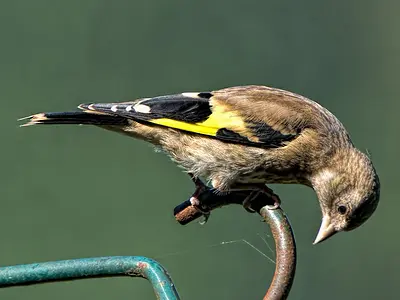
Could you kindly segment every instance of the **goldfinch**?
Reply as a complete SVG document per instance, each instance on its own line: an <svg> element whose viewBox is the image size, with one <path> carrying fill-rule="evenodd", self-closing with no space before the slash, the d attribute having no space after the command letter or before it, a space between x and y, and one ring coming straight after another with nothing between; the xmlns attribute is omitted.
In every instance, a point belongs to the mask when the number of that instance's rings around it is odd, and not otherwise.
<svg viewBox="0 0 400 300"><path fill-rule="evenodd" d="M70 112L40 113L27 117L28 122L22 126L38 124L85 124L94 125L149 142L159 147L198 182L200 177L206 178L217 191L224 192L243 190L254 191L243 206L250 208L249 202L259 191L274 195L266 185L272 183L293 183L305 185L313 188L317 195L322 213L322 223L314 243L321 242L338 232L351 230L363 224L374 212L379 202L380 188L379 178L369 157L355 148L348 133L340 121L329 111L317 103L302 96L283 90L262 86L239 86L208 92L189 92L172 95L138 99L133 101L116 103L95 103L78 105L81 111ZM273 208L279 206L279 199L275 196L276 204Z"/></svg>

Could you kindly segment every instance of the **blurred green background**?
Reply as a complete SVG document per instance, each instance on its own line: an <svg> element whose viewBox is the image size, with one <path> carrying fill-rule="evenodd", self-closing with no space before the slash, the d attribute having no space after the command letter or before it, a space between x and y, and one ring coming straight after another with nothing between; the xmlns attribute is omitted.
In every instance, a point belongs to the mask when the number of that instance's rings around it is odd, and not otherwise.
<svg viewBox="0 0 400 300"><path fill-rule="evenodd" d="M134 1L85 1L5 0L0 2L0 79L1 119L0 224L2 241L0 266L72 258L113 255L143 255L158 259L169 271L183 299L260 299L268 287L274 268L272 263L243 242L217 245L224 241L245 239L268 255L273 255L261 238L270 233L258 216L245 213L242 208L235 206L215 211L207 225L191 224L183 228L174 221L171 209L191 194L193 186L188 177L163 155L156 152L147 144L96 128L75 126L18 128L17 118L41 111L73 110L81 102L110 102L187 91L206 91L236 85L263 84L296 92L318 101L338 116L350 132L356 145L371 153L382 182L381 204L371 220L354 232L341 234L318 246L311 246L321 221L316 197L312 190L301 186L274 186L293 225L298 245L298 269L290 299L397 299L399 291L400 244L397 212L400 206L395 190L399 147L398 135L400 22L398 1L209 1L138 0ZM0 290L0 299L155 299L150 284L144 280L115 278L91 280ZM272 238L266 239L273 248Z"/></svg>

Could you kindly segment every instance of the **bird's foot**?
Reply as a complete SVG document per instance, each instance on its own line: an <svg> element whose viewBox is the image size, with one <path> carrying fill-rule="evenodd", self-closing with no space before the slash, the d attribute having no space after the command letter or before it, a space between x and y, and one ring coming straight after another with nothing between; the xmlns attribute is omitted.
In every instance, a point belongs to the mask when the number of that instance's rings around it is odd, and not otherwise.
<svg viewBox="0 0 400 300"><path fill-rule="evenodd" d="M199 222L201 226L202 225L206 224L210 216L210 211L205 210L202 205L198 198L196 196L192 196L189 201L191 202L192 206L196 208L196 210L200 212L204 218Z"/></svg>
<svg viewBox="0 0 400 300"><path fill-rule="evenodd" d="M194 207L202 214L203 218L199 223L202 225L206 224L210 216L210 211L208 211L206 207L204 207L199 199L199 195L201 194L209 188L204 184L202 180L197 177L193 176L193 174L189 173L189 175L194 183L196 187L196 189L189 201L190 201L193 207Z"/></svg>
<svg viewBox="0 0 400 300"><path fill-rule="evenodd" d="M266 209L273 210L280 208L281 202L281 201L278 195L277 195L273 193L272 192L271 197L274 201L274 204L266 207L268 208Z"/></svg>
<svg viewBox="0 0 400 300"><path fill-rule="evenodd" d="M248 197L246 197L242 204L245 210L254 214L255 210L251 208L252 201L257 198L257 197L260 193L264 193L275 202L271 205L267 205L267 209L272 210L276 209L280 207L281 201L278 195L274 194L272 189L268 188L266 185L263 184L247 187L247 190L252 190Z"/></svg>

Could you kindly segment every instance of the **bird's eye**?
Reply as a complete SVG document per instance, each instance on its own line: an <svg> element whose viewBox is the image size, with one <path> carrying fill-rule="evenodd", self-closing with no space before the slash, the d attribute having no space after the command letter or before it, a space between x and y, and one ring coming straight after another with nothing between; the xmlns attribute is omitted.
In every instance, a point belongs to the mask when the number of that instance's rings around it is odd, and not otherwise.
<svg viewBox="0 0 400 300"><path fill-rule="evenodd" d="M344 214L346 213L347 209L347 207L342 205L338 206L338 209L337 209L339 213L343 215Z"/></svg>

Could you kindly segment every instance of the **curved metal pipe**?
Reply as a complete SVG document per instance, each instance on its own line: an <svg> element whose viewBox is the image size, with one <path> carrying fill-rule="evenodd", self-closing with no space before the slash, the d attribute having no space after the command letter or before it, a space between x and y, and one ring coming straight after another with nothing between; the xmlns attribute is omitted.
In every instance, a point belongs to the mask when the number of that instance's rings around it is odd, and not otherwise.
<svg viewBox="0 0 400 300"><path fill-rule="evenodd" d="M276 252L276 266L273 279L267 292L263 300L272 300L287 299L294 279L296 267L296 249L294 236L289 222L283 211L280 209L274 210L270 210L266 207L262 207L259 213L269 225L275 242Z"/></svg>
<svg viewBox="0 0 400 300"><path fill-rule="evenodd" d="M180 298L170 277L166 270L157 262L149 258L138 256L116 256L110 257L87 258L67 260L20 265L4 267L0 268L0 287L7 287L22 286L42 283L63 281L92 278L121 276L140 277L147 279L152 285L157 298L161 300L179 300Z"/></svg>
<svg viewBox="0 0 400 300"><path fill-rule="evenodd" d="M276 266L274 276L266 294L263 300L276 300L287 299L294 279L296 267L296 248L295 241L292 229L288 219L281 208L275 209L267 209L275 202L265 194L261 192L256 199L252 200L251 204L251 208L258 212L270 227L275 242L276 252ZM249 194L244 192L234 192L222 195L214 192L212 189L205 188L197 197L201 204L201 211L206 212L210 212L216 208L231 204L242 204L245 199ZM183 225L187 224L202 216L202 214L199 209L192 205L190 199L175 207L174 212L175 217L178 222Z"/></svg>
<svg viewBox="0 0 400 300"><path fill-rule="evenodd" d="M179 296L171 279L166 270L157 262L149 258L137 256L117 256L113 257L88 258L11 266L0 268L0 287L7 287L29 285L49 282L73 280L89 278L122 276L143 277L150 281L158 299L165 300L179 300ZM260 194L256 199L252 200L251 207L261 215L270 227L275 241L276 249L276 268L272 282L263 300L270 300L287 299L294 279L296 265L296 248L293 233L289 222L281 208L272 210L267 208L273 204L273 200L269 198L264 194ZM223 195L214 193L212 189L205 189L197 196L200 201L202 211L210 211L216 208L231 204L241 204L248 194L241 192L236 192ZM174 213L178 222L186 224L200 217L202 213L188 200L176 207Z"/></svg>

